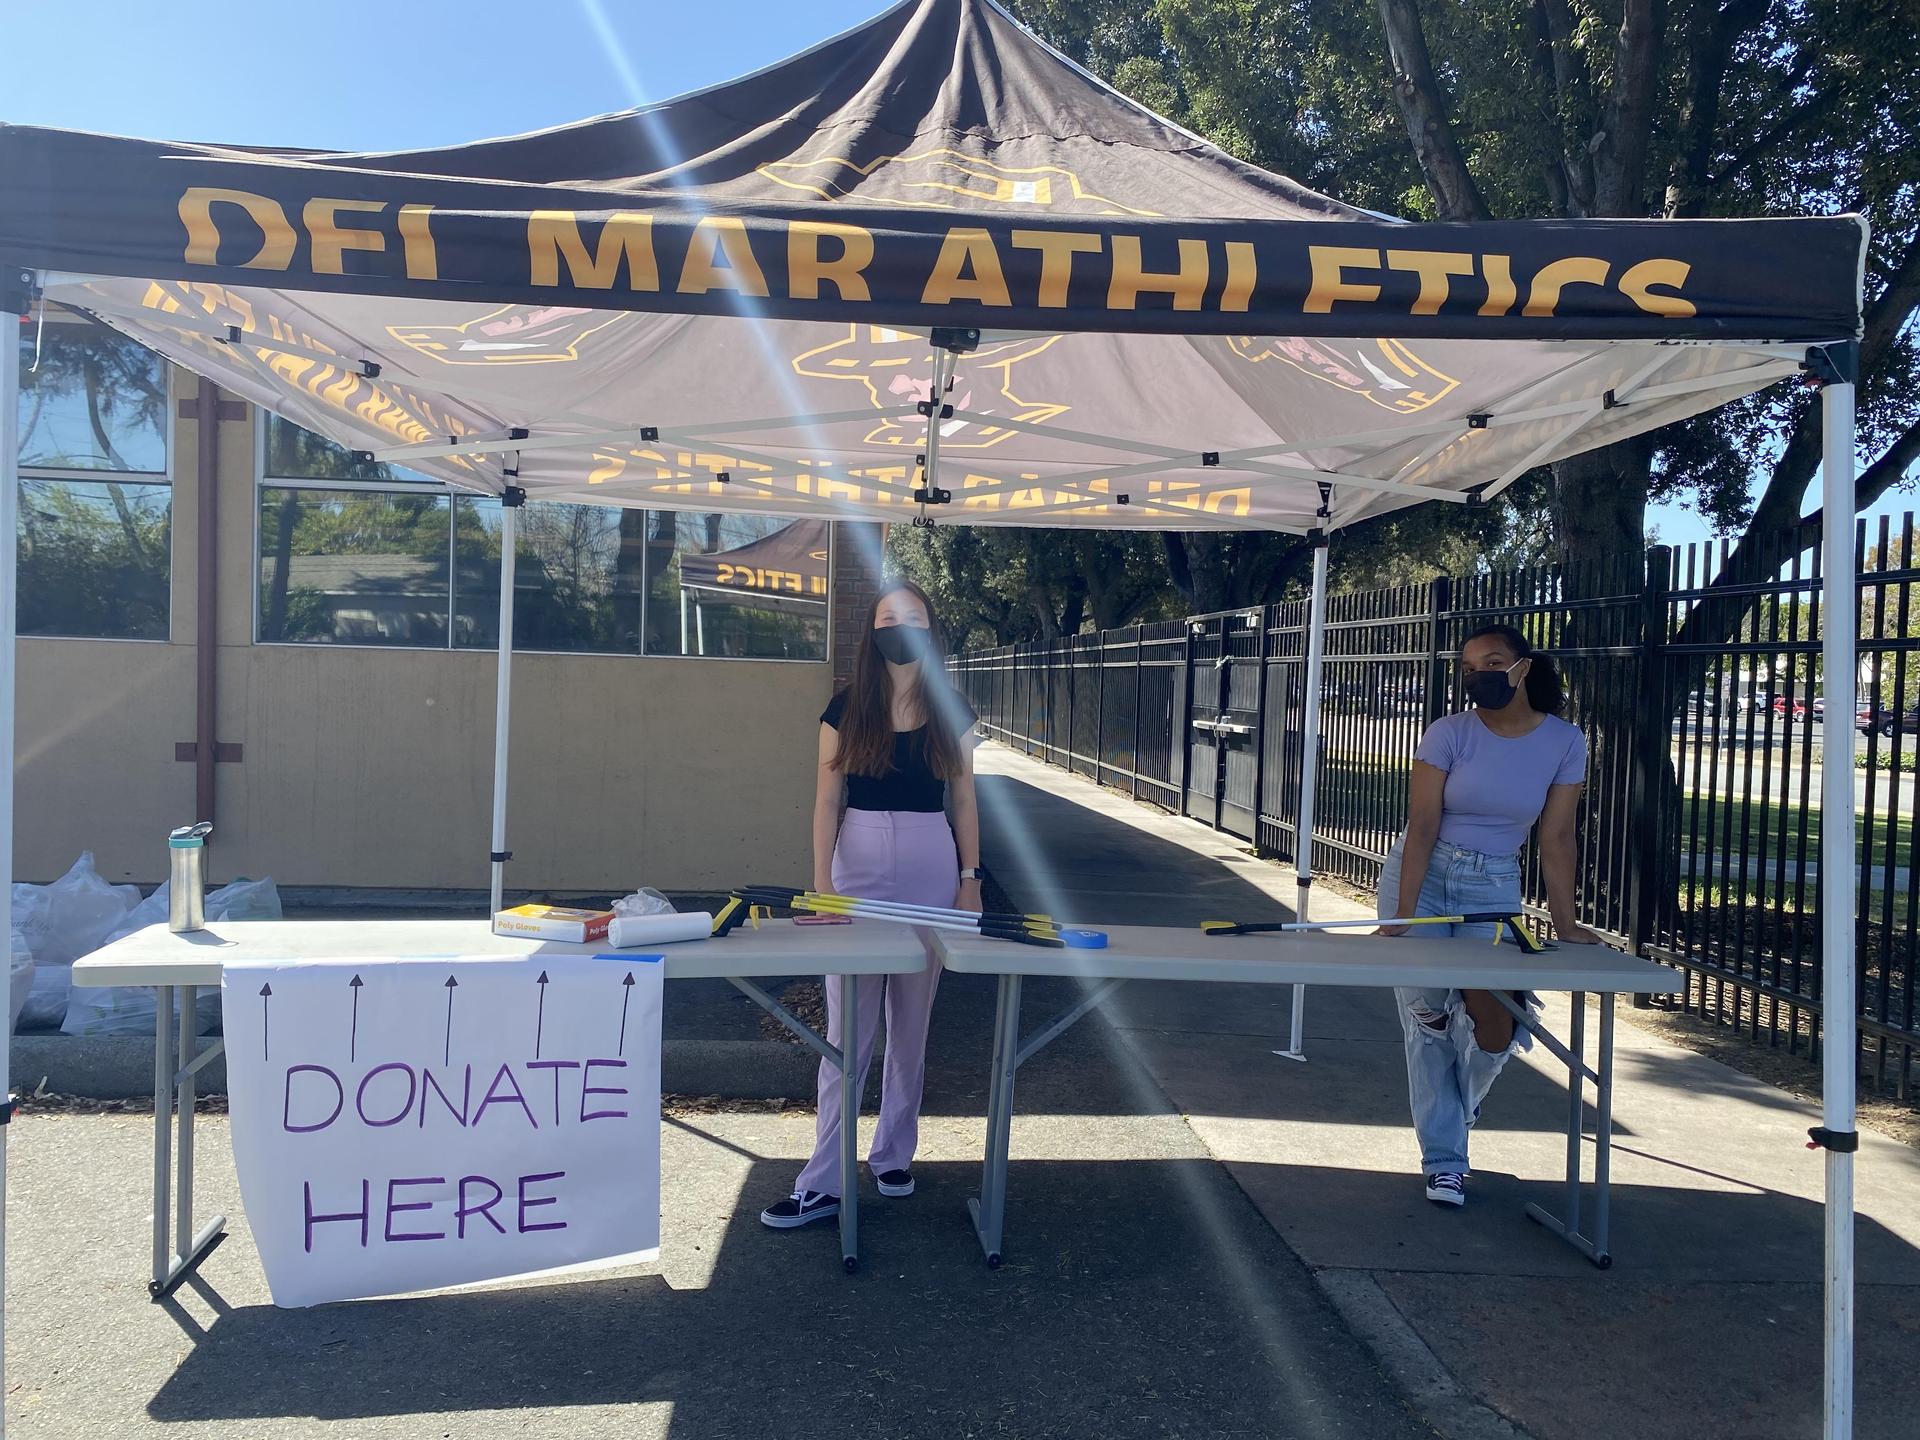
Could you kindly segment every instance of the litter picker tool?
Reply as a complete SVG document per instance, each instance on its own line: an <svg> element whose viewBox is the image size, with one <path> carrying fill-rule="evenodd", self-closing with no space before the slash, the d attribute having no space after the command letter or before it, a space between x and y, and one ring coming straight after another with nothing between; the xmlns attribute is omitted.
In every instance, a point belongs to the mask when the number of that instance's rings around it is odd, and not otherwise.
<svg viewBox="0 0 1920 1440"><path fill-rule="evenodd" d="M1202 922L1202 931L1211 937L1270 933L1315 932L1341 929L1444 924L1495 924L1494 944L1507 935L1524 953L1539 954L1556 947L1540 942L1524 924L1525 916L1502 912L1471 912L1458 915L1292 922L1240 922L1216 920Z"/></svg>
<svg viewBox="0 0 1920 1440"><path fill-rule="evenodd" d="M909 910L897 908L890 902L869 901L860 898L795 891L786 887L750 887L735 891L727 906L716 916L713 935L722 938L751 916L749 912L777 906L808 913L839 915L967 933L1060 949L1066 943L1052 922L1042 922L1015 915L983 915L965 910L925 907Z"/></svg>

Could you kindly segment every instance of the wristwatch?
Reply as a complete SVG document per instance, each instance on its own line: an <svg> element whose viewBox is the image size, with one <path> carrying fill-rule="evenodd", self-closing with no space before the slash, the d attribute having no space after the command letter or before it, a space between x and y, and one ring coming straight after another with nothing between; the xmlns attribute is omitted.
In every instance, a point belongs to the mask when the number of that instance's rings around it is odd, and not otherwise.
<svg viewBox="0 0 1920 1440"><path fill-rule="evenodd" d="M969 867L959 870L959 878L963 880L970 880L979 881L984 879L985 871L983 867Z"/></svg>

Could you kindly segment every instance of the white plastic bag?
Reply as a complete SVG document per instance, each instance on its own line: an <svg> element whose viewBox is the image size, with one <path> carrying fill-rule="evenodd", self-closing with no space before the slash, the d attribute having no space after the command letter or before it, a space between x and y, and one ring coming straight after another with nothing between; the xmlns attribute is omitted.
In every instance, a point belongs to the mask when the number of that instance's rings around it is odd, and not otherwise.
<svg viewBox="0 0 1920 1440"><path fill-rule="evenodd" d="M665 895L656 889L645 887L614 901L611 908L617 917L635 917L674 912L674 907Z"/></svg>
<svg viewBox="0 0 1920 1440"><path fill-rule="evenodd" d="M154 991L144 988L75 989L61 1028L68 1036L152 1034L155 1022ZM283 912L273 879L238 880L205 895L204 913L210 921L281 919ZM171 885L164 883L126 915L122 924L100 941L103 945L151 924L166 922ZM220 1015L220 995L217 986L200 990L196 997L196 1034L208 1034L216 1026Z"/></svg>
<svg viewBox="0 0 1920 1440"><path fill-rule="evenodd" d="M35 962L29 945L18 927L11 927L10 986L10 1029L17 1029L21 1015L30 993L35 971Z"/></svg>
<svg viewBox="0 0 1920 1440"><path fill-rule="evenodd" d="M83 853L64 876L46 886L15 884L12 891L13 919L34 959L29 994L20 1019L30 1028L50 1028L60 1025L69 1003L72 960L99 947L140 899L136 885L111 885L98 875L91 852Z"/></svg>

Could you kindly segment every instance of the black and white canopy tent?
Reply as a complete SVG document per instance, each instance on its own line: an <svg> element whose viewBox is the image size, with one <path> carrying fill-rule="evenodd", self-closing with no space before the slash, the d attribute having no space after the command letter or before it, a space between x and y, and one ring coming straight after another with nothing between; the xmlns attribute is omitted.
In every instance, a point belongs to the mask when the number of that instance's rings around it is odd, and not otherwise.
<svg viewBox="0 0 1920 1440"><path fill-rule="evenodd" d="M189 368L340 443L504 501L502 609L511 603L515 508L524 499L886 521L1159 529L1270 529L1315 536L1303 832L1309 837L1328 533L1419 501L1474 504L1538 465L1654 428L1807 371L1825 385L1827 515L1852 513L1852 353L1860 326L1864 228L1855 218L1411 224L1357 209L1239 161L1118 94L1023 30L991 0L906 0L877 19L755 75L659 104L551 130L435 151L336 153L158 142L0 126L0 276L8 309L25 315L40 298L93 313ZM1824 795L1828 1130L1852 1130L1851 789L1836 766ZM1830 1415L1843 1434L1850 1395L1851 1155L1829 1148ZM1837 522L1826 536L1827 696L1853 689L1850 534ZM503 852L511 618L502 613L493 853ZM6 345L0 413L13 426L17 350ZM1845 750L1850 710L1828 707L1828 743ZM15 486L5 484L0 534L14 525Z"/></svg>

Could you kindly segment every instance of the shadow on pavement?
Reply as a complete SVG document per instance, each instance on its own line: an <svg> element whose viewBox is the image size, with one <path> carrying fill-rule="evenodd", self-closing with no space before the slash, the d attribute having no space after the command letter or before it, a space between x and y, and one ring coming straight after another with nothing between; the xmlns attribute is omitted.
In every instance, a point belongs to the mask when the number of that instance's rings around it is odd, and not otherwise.
<svg viewBox="0 0 1920 1440"><path fill-rule="evenodd" d="M656 1275L293 1310L253 1306L221 1312L147 1407L160 1422L257 1421L301 1416L333 1421L539 1407L546 1427L572 1407L672 1403L672 1437L977 1435L1411 1437L1426 1433L1385 1392L1297 1264L1212 1161L1025 1163L1016 1169L1017 1244L1001 1272L986 1271L962 1206L978 1177L971 1164L920 1167L921 1191L909 1202L870 1202L863 1210L863 1271L842 1275L831 1226L770 1233L744 1205L726 1223L719 1262L704 1289L677 1289ZM789 1164L755 1164L745 1195L784 1188ZM1217 1233L1195 1233L1196 1215Z"/></svg>

